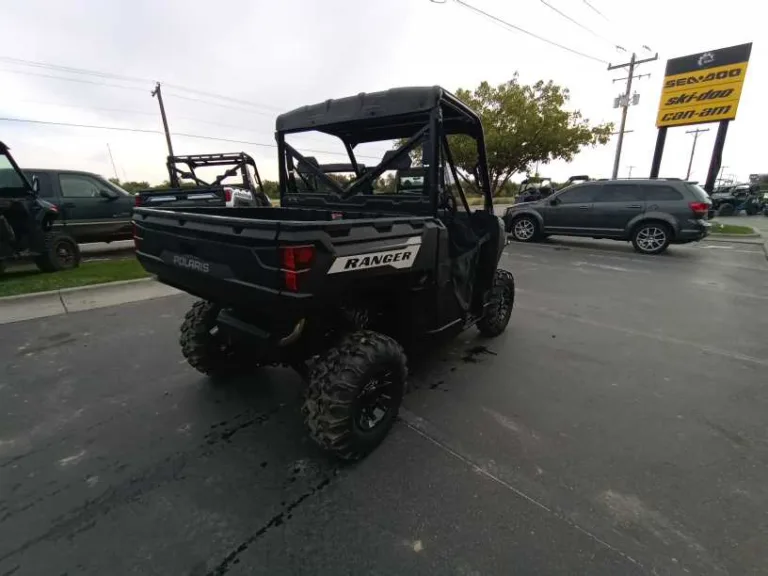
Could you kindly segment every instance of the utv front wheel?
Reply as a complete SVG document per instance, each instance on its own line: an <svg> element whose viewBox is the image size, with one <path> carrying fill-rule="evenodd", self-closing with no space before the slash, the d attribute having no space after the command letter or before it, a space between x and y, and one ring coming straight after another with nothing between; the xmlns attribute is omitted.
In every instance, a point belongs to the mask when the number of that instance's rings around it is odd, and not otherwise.
<svg viewBox="0 0 768 576"><path fill-rule="evenodd" d="M494 282L487 299L483 315L477 326L482 336L493 337L500 335L506 328L509 321L514 303L515 291L514 276L510 273L501 269L497 269L494 276Z"/></svg>
<svg viewBox="0 0 768 576"><path fill-rule="evenodd" d="M400 345L393 339L373 331L359 331L346 336L342 342L317 361L311 373L303 410L310 436L323 449L344 460L358 460L376 448L386 436L396 419L404 391L407 376L406 357Z"/></svg>
<svg viewBox="0 0 768 576"><path fill-rule="evenodd" d="M180 342L182 354L190 365L201 373L211 376L226 376L235 373L238 366L234 345L219 333L216 322L220 309L219 305L202 300L194 303L191 309L186 314L180 330Z"/></svg>
<svg viewBox="0 0 768 576"><path fill-rule="evenodd" d="M77 268L80 263L81 256L78 244L69 235L54 232L50 232L45 235L44 244L44 248L41 254L35 258L35 263L40 270L44 272L55 272L70 269Z"/></svg>

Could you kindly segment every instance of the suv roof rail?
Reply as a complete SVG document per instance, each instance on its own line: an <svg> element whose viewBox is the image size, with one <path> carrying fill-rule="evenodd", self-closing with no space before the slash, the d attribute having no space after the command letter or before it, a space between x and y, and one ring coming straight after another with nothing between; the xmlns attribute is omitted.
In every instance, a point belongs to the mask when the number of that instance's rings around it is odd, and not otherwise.
<svg viewBox="0 0 768 576"><path fill-rule="evenodd" d="M595 181L601 181L624 180L649 180L672 181L682 181L683 179L676 177L659 177L655 178L645 177L620 177L616 178L603 178L595 179Z"/></svg>

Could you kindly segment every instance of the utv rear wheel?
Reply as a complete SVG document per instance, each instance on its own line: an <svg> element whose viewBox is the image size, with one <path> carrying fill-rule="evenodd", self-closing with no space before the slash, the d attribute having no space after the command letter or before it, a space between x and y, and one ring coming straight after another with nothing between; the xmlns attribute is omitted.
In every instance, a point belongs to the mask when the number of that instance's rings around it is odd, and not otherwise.
<svg viewBox="0 0 768 576"><path fill-rule="evenodd" d="M194 303L191 309L186 314L180 330L180 342L182 354L190 365L201 373L211 376L227 376L237 372L239 367L233 344L220 334L216 325L216 321L220 310L219 306L213 303L202 300Z"/></svg>
<svg viewBox="0 0 768 576"><path fill-rule="evenodd" d="M35 263L40 270L44 272L54 272L76 268L80 265L81 256L78 244L69 235L54 232L50 232L45 235L44 244L44 248L41 254L34 259Z"/></svg>
<svg viewBox="0 0 768 576"><path fill-rule="evenodd" d="M497 269L494 276L494 282L489 294L482 319L477 324L478 329L483 336L494 337L503 333L508 324L514 304L515 290L514 278L512 274L502 269Z"/></svg>
<svg viewBox="0 0 768 576"><path fill-rule="evenodd" d="M511 232L514 239L520 242L531 242L537 239L539 232L539 226L537 221L533 217L525 215L527 216L520 216L513 220L511 227Z"/></svg>
<svg viewBox="0 0 768 576"><path fill-rule="evenodd" d="M329 351L316 362L311 373L303 409L310 435L321 448L344 460L357 460L371 452L382 442L396 419L404 391L407 376L406 357L400 345L393 339L373 331L359 331L346 336L339 345Z"/></svg>

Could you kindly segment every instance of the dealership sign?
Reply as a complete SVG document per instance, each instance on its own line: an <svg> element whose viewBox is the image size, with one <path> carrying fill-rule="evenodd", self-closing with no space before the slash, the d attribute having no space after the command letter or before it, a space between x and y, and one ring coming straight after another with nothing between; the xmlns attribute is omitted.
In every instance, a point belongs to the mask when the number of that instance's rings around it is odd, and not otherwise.
<svg viewBox="0 0 768 576"><path fill-rule="evenodd" d="M667 61L664 81L656 124L657 127L680 126L735 119L752 45L750 43L672 59Z"/></svg>

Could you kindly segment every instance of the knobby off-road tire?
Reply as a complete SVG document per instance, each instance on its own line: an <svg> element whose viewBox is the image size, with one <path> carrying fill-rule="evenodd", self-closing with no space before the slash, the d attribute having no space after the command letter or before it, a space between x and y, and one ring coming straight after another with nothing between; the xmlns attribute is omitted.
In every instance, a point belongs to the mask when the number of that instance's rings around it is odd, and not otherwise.
<svg viewBox="0 0 768 576"><path fill-rule="evenodd" d="M316 362L311 373L303 407L303 411L310 436L322 448L340 459L355 460L362 458L378 446L387 434L395 420L401 403L407 377L406 357L400 345L391 338L376 332L364 330L350 334Z"/></svg>
<svg viewBox="0 0 768 576"><path fill-rule="evenodd" d="M216 320L221 307L213 303L201 300L194 303L192 307L186 314L180 330L180 343L183 356L192 367L202 373L213 377L228 376L233 375L243 368L231 343L220 339L216 333Z"/></svg>
<svg viewBox="0 0 768 576"><path fill-rule="evenodd" d="M35 263L40 270L44 272L54 272L76 268L80 265L81 255L78 245L73 238L65 234L58 232L49 232L45 234L44 243L44 247L42 253L34 259Z"/></svg>
<svg viewBox="0 0 768 576"><path fill-rule="evenodd" d="M497 269L494 275L494 281L488 297L483 316L476 326L483 336L494 337L503 333L508 324L514 304L515 292L515 284L513 275L505 270Z"/></svg>

